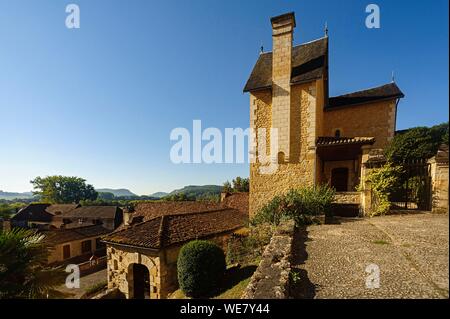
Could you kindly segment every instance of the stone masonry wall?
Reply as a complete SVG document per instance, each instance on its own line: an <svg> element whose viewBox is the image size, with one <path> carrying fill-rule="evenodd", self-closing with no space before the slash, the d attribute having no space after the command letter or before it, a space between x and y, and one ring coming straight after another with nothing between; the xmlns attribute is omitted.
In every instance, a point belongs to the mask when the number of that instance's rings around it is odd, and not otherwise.
<svg viewBox="0 0 450 319"><path fill-rule="evenodd" d="M241 298L244 299L285 299L289 297L289 279L291 268L291 254L294 231L294 221L288 221L281 223L264 251L261 262L252 277Z"/></svg>
<svg viewBox="0 0 450 319"><path fill-rule="evenodd" d="M337 129L341 130L341 136L350 137L375 137L375 141L374 148L384 148L394 135L395 129L395 111L396 107L395 100L372 103L362 106L361 105L353 106L326 111L324 114L324 136L334 136Z"/></svg>
<svg viewBox="0 0 450 319"><path fill-rule="evenodd" d="M449 196L448 192L449 184L449 166L448 161L445 163L440 163L435 161L435 158L430 161L431 166L432 188L432 211L436 213L444 213L449 211Z"/></svg>
<svg viewBox="0 0 450 319"><path fill-rule="evenodd" d="M272 173L263 174L260 169L263 165L258 160L250 165L250 195L249 206L250 216L252 216L265 204L274 196L286 193L290 189L313 184L316 160L315 151L315 142L316 128L315 124L316 100L316 86L314 82L292 86L291 91L291 115L290 122L291 126L290 147L290 153L289 162L283 162L278 164L278 168ZM254 114L250 117L254 120L251 124L254 129L262 128L266 128L266 154L273 159L273 154L270 154L270 146L271 138L270 134L272 111L270 91L253 92L251 99L251 105L255 105ZM256 141L260 139L256 130L257 136Z"/></svg>

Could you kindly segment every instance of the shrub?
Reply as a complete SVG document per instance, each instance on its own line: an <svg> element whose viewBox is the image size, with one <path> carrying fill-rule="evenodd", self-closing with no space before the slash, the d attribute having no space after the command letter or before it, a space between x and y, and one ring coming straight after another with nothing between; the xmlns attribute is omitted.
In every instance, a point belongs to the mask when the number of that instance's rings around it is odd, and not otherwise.
<svg viewBox="0 0 450 319"><path fill-rule="evenodd" d="M322 214L330 215L332 203L336 191L325 185L315 186L289 190L287 194L280 196L276 196L263 207L255 216L251 221L254 226L261 223L269 223L277 226L283 219L294 219L297 226L308 224L312 222L315 216Z"/></svg>
<svg viewBox="0 0 450 319"><path fill-rule="evenodd" d="M234 234L228 242L227 249L226 260L228 264L232 264L236 263L243 264L250 264L259 260L263 252L265 247L270 241L274 230L274 226L265 222L264 224L260 224L256 227L250 227L248 235L240 235Z"/></svg>
<svg viewBox="0 0 450 319"><path fill-rule="evenodd" d="M390 163L388 163L380 168L374 169L369 172L366 177L366 181L369 182L374 196L373 197L374 202L371 207L376 207L368 214L371 216L382 215L388 212L390 208L391 204L389 200L390 195L392 190L398 187L399 181L402 171L402 166L396 166Z"/></svg>
<svg viewBox="0 0 450 319"><path fill-rule="evenodd" d="M206 297L212 294L219 285L226 269L225 256L221 248L211 242L207 241L196 240L185 244L181 249L179 254L177 263L178 281L181 289L186 296L197 298L200 297Z"/></svg>

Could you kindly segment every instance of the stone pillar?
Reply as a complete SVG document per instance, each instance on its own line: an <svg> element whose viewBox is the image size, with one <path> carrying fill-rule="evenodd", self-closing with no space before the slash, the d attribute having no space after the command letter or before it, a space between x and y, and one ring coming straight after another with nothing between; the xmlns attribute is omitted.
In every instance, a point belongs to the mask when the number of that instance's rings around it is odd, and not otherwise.
<svg viewBox="0 0 450 319"><path fill-rule="evenodd" d="M369 215L372 208L372 191L369 183L366 183L366 177L368 173L369 169L365 165L369 159L370 151L372 147L368 145L364 145L361 149L362 149L361 164L361 169L360 182L362 187L361 194L360 211L360 215L364 216Z"/></svg>
<svg viewBox="0 0 450 319"><path fill-rule="evenodd" d="M439 151L438 155L430 159L428 162L431 166L431 172L432 194L432 211L435 213L445 213L449 211L449 197L448 193L449 181L449 164L448 157L439 156Z"/></svg>
<svg viewBox="0 0 450 319"><path fill-rule="evenodd" d="M278 152L283 154L283 161L289 162L290 128L290 86L292 63L292 52L293 30L295 26L295 17L293 12L275 17L271 18L273 46L272 63L272 127L278 129Z"/></svg>

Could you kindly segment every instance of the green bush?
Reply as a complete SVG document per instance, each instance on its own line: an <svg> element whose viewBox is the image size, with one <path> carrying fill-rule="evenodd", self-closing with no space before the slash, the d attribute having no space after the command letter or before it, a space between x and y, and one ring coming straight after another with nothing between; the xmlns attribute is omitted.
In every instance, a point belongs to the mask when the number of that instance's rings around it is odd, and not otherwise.
<svg viewBox="0 0 450 319"><path fill-rule="evenodd" d="M366 177L366 182L369 183L373 193L373 201L372 206L375 207L369 214L369 216L383 215L388 212L391 206L389 199L391 192L398 186L401 175L403 171L401 166L397 166L390 163L388 163L380 168L374 169L369 172Z"/></svg>
<svg viewBox="0 0 450 319"><path fill-rule="evenodd" d="M211 242L207 241L196 240L188 243L183 246L180 251L177 262L178 281L181 289L186 296L197 298L206 297L210 296L219 285L226 269L225 255L221 248Z"/></svg>
<svg viewBox="0 0 450 319"><path fill-rule="evenodd" d="M315 186L289 190L287 194L280 196L276 196L263 207L254 217L251 222L254 225L265 223L269 223L277 226L283 219L294 219L297 226L308 224L312 222L313 218L321 214L330 215L335 192L333 189L325 185Z"/></svg>

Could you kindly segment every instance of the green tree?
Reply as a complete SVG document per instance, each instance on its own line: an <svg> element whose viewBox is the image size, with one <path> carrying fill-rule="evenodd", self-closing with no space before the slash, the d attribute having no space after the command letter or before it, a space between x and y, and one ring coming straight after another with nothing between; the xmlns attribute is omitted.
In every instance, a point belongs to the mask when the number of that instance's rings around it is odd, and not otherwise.
<svg viewBox="0 0 450 319"><path fill-rule="evenodd" d="M229 193L233 191L233 189L231 183L228 181L227 181L224 183L223 184L222 192L224 192Z"/></svg>
<svg viewBox="0 0 450 319"><path fill-rule="evenodd" d="M393 163L401 163L417 159L428 159L435 155L438 149L441 144L448 144L449 126L448 122L434 126L430 128L426 127L416 127L408 130L395 136L386 149L385 154L388 160Z"/></svg>
<svg viewBox="0 0 450 319"><path fill-rule="evenodd" d="M238 176L232 181L234 191L239 192L249 192L249 178L242 178Z"/></svg>
<svg viewBox="0 0 450 319"><path fill-rule="evenodd" d="M98 199L104 200L107 201L111 201L115 199L115 195L113 193L109 192L99 192L98 195Z"/></svg>
<svg viewBox="0 0 450 319"><path fill-rule="evenodd" d="M83 179L78 177L72 177L56 175L57 176L37 177L31 182L35 190L33 193L40 196L42 201L53 203L78 203L83 200L96 200L98 195L93 186L85 183L87 182Z"/></svg>
<svg viewBox="0 0 450 319"><path fill-rule="evenodd" d="M0 232L0 299L13 298L44 298L54 287L62 282L65 275L64 271L53 268L49 268L45 266L48 254L48 248L42 241L44 236L31 230L17 228L10 231L6 231Z"/></svg>

